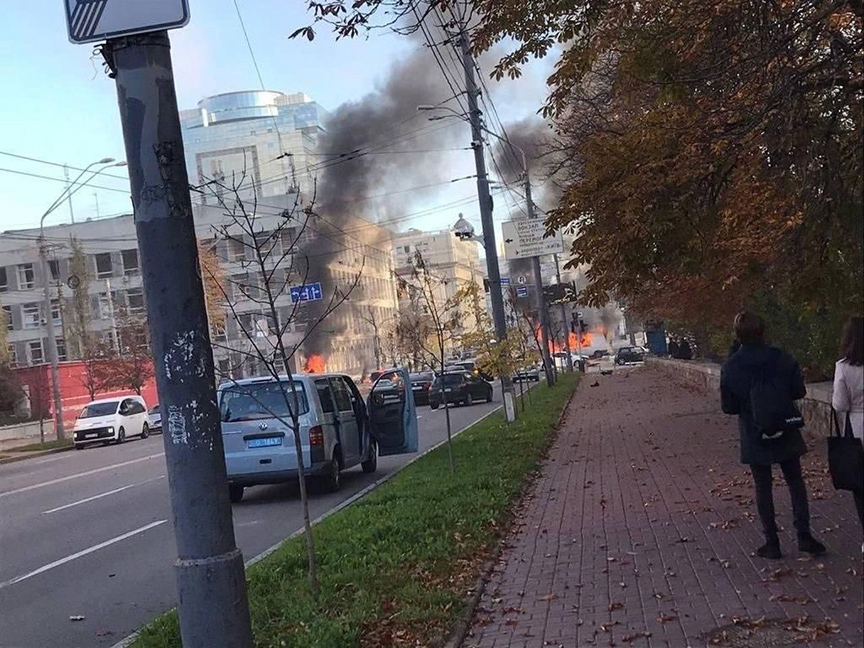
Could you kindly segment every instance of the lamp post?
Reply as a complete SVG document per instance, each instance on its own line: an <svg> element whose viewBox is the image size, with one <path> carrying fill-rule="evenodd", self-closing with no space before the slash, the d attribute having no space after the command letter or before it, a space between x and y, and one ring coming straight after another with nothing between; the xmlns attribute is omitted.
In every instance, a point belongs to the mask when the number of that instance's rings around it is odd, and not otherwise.
<svg viewBox="0 0 864 648"><path fill-rule="evenodd" d="M109 166L104 166L95 172L83 182L79 184L79 180L94 166L100 165L125 166L125 162L114 163L114 158L107 157L86 166L72 183L68 185L60 195L43 214L40 220L39 251L41 270L44 285L43 304L43 316L45 324L45 332L48 342L48 354L51 365L53 389L53 403L56 439L60 440L65 439L65 431L62 410L62 402L59 375L59 363L51 304L50 289L50 282L51 274L47 258L47 247L44 235L44 223L46 218L61 205L79 190Z"/></svg>

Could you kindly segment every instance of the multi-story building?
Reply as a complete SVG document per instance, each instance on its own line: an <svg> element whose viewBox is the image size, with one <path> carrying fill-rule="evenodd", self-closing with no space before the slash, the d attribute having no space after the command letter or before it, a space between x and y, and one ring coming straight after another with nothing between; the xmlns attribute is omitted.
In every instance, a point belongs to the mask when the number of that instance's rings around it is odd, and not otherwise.
<svg viewBox="0 0 864 648"><path fill-rule="evenodd" d="M136 232L132 215L45 227L45 240L50 248L51 325L46 324L42 305L46 277L42 276L38 250L39 230L5 231L0 239L0 301L8 323L8 340L13 361L19 366L47 363L47 334L56 336L60 361L76 359L81 353L68 334L64 317L72 306L73 288L80 281L86 288L89 329L96 339L113 348L117 343L117 313L145 317L146 309L139 264ZM277 269L273 280L289 284L322 282L326 301L334 291L346 292L357 282L348 299L318 325L320 330L307 340L308 315L315 307L303 302L295 310L289 288L276 300L281 325L293 316L283 338L290 349L299 344L294 369L303 368L313 343L327 370L344 371L359 376L376 369L376 333L367 321L370 311L379 323L394 319L397 310L388 230L364 221L352 223L341 238L326 233L316 217L297 216L295 226L283 228L279 239L268 253L267 269ZM220 373L237 377L261 374L264 368L252 356L248 331L256 338L271 336L276 328L269 322L264 305L255 299L264 285L249 250L250 237L244 235L221 206L198 205L193 208L198 239L215 249L224 281L226 325L213 330L214 356ZM268 197L268 205L276 208L256 216L255 237L277 230L285 221L284 213L294 205L295 195ZM86 276L71 279L70 260L73 255L73 239L86 256Z"/></svg>
<svg viewBox="0 0 864 648"><path fill-rule="evenodd" d="M303 93L285 94L279 92L258 90L226 93L203 98L195 109L181 111L181 122L189 181L194 186L203 187L212 182L230 186L241 185L247 199L254 186L260 199L283 195L298 189L307 196L313 188L316 143L327 117L326 110ZM214 204L219 201L213 191L202 191L198 202Z"/></svg>

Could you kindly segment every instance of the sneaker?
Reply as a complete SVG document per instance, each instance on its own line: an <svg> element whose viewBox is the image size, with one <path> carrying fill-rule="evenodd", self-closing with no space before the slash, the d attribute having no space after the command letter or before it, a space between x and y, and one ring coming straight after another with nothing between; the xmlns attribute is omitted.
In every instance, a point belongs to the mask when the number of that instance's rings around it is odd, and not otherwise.
<svg viewBox="0 0 864 648"><path fill-rule="evenodd" d="M810 535L798 537L798 545L799 551L815 555L820 555L826 553L826 547Z"/></svg>
<svg viewBox="0 0 864 648"><path fill-rule="evenodd" d="M782 554L779 543L770 541L767 542L756 550L757 556L764 558L777 560L782 558Z"/></svg>

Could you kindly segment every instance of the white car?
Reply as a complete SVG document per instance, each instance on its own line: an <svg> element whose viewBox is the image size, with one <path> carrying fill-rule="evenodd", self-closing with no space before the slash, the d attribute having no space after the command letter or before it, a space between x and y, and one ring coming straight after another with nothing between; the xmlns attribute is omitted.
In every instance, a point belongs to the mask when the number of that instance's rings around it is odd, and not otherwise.
<svg viewBox="0 0 864 648"><path fill-rule="evenodd" d="M146 403L141 396L127 396L118 398L93 401L84 407L76 420L73 430L73 438L76 449L82 449L85 445L93 443L123 443L128 437L135 436L147 438L150 432Z"/></svg>
<svg viewBox="0 0 864 648"><path fill-rule="evenodd" d="M151 407L148 413L149 419L149 428L151 432L161 432L162 428L161 412L159 404Z"/></svg>

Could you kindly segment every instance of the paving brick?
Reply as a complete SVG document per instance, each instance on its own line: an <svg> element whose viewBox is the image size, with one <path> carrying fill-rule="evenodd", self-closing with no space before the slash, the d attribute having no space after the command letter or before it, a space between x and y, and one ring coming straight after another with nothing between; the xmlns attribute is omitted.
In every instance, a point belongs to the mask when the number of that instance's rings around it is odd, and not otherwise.
<svg viewBox="0 0 864 648"><path fill-rule="evenodd" d="M839 633L820 637L819 647L861 646L864 640L861 534L850 497L834 492L826 475L824 440L810 439L811 451L803 461L810 493L813 528L829 547L829 555L815 559L797 555L788 494L778 476L774 492L785 557L780 561L764 561L752 553L761 540L749 472L739 464L737 422L720 414L716 395L655 368L622 371L608 377L587 376L571 404L567 419L513 529L484 595L466 646L481 648L624 646L680 648L705 645L705 634L742 619L789 619L808 615L813 622L829 618L839 625Z"/></svg>

